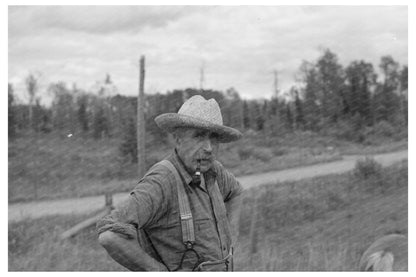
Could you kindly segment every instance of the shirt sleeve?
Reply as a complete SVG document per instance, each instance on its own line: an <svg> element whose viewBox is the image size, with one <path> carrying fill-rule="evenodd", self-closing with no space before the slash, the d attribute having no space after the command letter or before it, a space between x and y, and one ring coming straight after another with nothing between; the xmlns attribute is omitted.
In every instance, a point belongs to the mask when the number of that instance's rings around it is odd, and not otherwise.
<svg viewBox="0 0 416 277"><path fill-rule="evenodd" d="M226 170L222 164L217 161L215 163L215 170L217 174L217 180L221 193L222 193L224 202L226 202L239 195L243 192L243 187L233 174Z"/></svg>
<svg viewBox="0 0 416 277"><path fill-rule="evenodd" d="M100 220L97 224L97 231L99 234L108 230L119 234L129 239L135 238L137 234L137 229L142 228L146 228L159 219L167 208L167 203L165 194L161 183L154 177L150 177L141 180L125 201L116 207L111 213Z"/></svg>

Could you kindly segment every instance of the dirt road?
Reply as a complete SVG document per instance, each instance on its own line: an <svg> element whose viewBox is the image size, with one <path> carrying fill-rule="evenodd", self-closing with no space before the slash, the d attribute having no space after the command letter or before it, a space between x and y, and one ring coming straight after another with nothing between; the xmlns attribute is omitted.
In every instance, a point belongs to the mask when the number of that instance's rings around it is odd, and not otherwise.
<svg viewBox="0 0 416 277"><path fill-rule="evenodd" d="M8 221L19 221L28 218L37 218L49 215L64 214L82 214L101 209L104 205L104 196L89 197L43 201L39 202L19 203L12 204L8 206ZM244 188L249 188L263 184L281 181L297 180L319 176L330 174L340 173L348 171L354 168L356 161L364 156L344 156L342 160L328 163L316 164L316 165L301 167L279 171L243 176L238 178ZM408 150L384 154L372 155L375 159L384 166L387 166L404 159L408 159ZM115 206L127 197L128 193L121 193L113 195L113 201Z"/></svg>

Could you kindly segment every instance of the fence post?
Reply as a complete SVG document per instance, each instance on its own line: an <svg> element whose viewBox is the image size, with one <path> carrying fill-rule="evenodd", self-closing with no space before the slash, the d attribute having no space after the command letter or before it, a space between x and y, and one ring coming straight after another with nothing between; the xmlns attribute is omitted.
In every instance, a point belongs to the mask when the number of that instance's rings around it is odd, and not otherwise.
<svg viewBox="0 0 416 277"><path fill-rule="evenodd" d="M145 125L144 110L145 106L144 91L145 67L145 57L141 55L140 62L140 72L139 91L137 105L137 141L138 175L139 179L143 177L145 173Z"/></svg>

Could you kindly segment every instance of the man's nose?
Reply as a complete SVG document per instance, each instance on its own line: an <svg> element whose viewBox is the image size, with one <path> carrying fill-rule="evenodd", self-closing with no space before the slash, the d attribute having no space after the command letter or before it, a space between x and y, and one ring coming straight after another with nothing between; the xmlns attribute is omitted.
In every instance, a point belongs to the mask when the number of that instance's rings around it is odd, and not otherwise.
<svg viewBox="0 0 416 277"><path fill-rule="evenodd" d="M212 152L212 144L210 139L208 138L204 140L203 146L203 150L205 150L207 152Z"/></svg>

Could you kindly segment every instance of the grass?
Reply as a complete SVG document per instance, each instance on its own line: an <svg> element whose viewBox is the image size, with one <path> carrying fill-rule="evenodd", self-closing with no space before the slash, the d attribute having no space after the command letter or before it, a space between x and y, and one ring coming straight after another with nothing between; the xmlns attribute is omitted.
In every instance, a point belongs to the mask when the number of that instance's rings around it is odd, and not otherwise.
<svg viewBox="0 0 416 277"><path fill-rule="evenodd" d="M8 142L8 152L9 202L88 196L102 194L106 192L119 192L132 190L137 181L137 164L132 164L126 159L120 157L118 148L120 144L120 140L116 138L97 140L75 136L57 136L56 134L36 135L27 135ZM336 151L326 149L327 142L313 135L306 135L272 139L261 138L257 135L249 135L239 142L222 145L219 160L236 175L242 175L281 169L326 161L330 161L341 158ZM147 146L146 161L147 168L165 157L171 150L170 145L154 145L149 142ZM302 140L303 144L295 146ZM309 143L305 142L309 139Z"/></svg>
<svg viewBox="0 0 416 277"><path fill-rule="evenodd" d="M137 164L130 163L127 158L121 158L118 149L121 141L117 138L112 138L101 140L80 137L76 135L70 137L53 134L41 135L36 134L23 136L9 142L8 149L8 195L9 203L23 201L89 196L103 194L107 192L123 192L131 190L137 182ZM284 169L337 160L341 159L341 154L367 154L393 151L407 148L407 140L395 141L376 139L373 145L362 145L315 134L311 132L297 132L276 137L267 137L249 132L240 141L223 145L219 155L219 160L233 173L237 176ZM147 169L170 153L171 145L154 145L149 141L147 145L146 162Z"/></svg>
<svg viewBox="0 0 416 277"><path fill-rule="evenodd" d="M28 220L18 223L9 224L8 253L9 258L8 263L9 267L9 271L98 271L102 270L109 271L124 271L125 269L116 263L108 256L103 248L98 244L96 232L94 227L90 227L75 237L64 241L60 240L59 235L71 227L88 217L89 215L83 216L57 216L47 217L37 220Z"/></svg>
<svg viewBox="0 0 416 277"><path fill-rule="evenodd" d="M279 184L274 184L247 191L240 219L240 227L239 246L237 250L236 266L239 270L274 271L342 271L357 270L359 258L366 248L377 238L385 234L397 232L407 234L407 220L408 216L407 199L407 161L383 170L380 175L376 174L372 177L360 178L352 173L315 178L298 182L290 182Z"/></svg>
<svg viewBox="0 0 416 277"><path fill-rule="evenodd" d="M59 137L52 134L44 136L22 137L9 142L9 202L24 201L36 199L49 199L67 197L74 197L94 195L103 193L109 190L122 191L131 189L134 185L136 165L129 164L119 157L118 146L120 142L116 139L99 140L77 137ZM147 160L148 168L158 158L162 158L166 153L160 148L157 158L149 154Z"/></svg>
<svg viewBox="0 0 416 277"><path fill-rule="evenodd" d="M266 185L245 192L239 224L239 242L236 249L235 268L240 271L355 271L361 254L375 239L384 234L395 232L408 234L407 181L408 171L407 160L382 170L380 175L374 174L363 178L351 172L344 174L327 176L300 181ZM120 271L125 270L109 258L105 251L98 245L94 228L89 229L72 239L61 242L58 237L61 233L88 216L58 216L26 221L18 223L9 223L9 271Z"/></svg>
<svg viewBox="0 0 416 277"><path fill-rule="evenodd" d="M408 143L407 139L400 141L390 141L379 144L369 145L355 144L351 144L343 145L339 150L342 155L365 155L378 154L397 151L404 150L408 149Z"/></svg>

